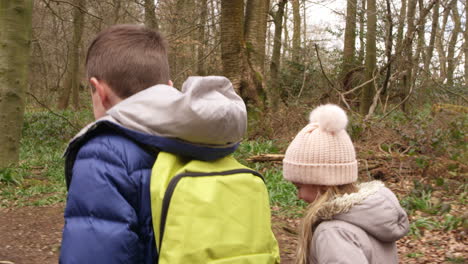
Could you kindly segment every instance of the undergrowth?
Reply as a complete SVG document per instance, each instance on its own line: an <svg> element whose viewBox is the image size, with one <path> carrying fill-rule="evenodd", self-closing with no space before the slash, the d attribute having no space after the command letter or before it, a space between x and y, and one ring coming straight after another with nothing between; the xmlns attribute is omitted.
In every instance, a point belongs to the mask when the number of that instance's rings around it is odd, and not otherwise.
<svg viewBox="0 0 468 264"><path fill-rule="evenodd" d="M466 176L466 168L462 165L466 157L467 143L466 138L467 115L453 115L442 118L432 113L427 107L410 117L396 110L381 122L373 123L373 128L366 124L357 116L351 113L348 131L356 145L370 155L382 151L390 156L396 153L410 158L421 172L436 168L434 164L435 158L443 157L452 161L442 168L445 173L433 178L430 183L439 190L451 191L450 181ZM16 166L0 170L0 206L23 205L45 205L64 201L66 192L64 181L63 165L64 161L62 155L69 139L83 126L93 120L91 111L65 111L55 114L45 111L28 111L25 116L20 156L21 162ZM284 153L292 135L299 131L294 127L307 120L304 108L298 108L303 117L294 121L296 125L289 129L294 131L281 130L288 138L269 139L260 137L242 142L235 155L241 162L263 174L270 194L270 201L274 212L298 217L307 204L297 199L295 186L283 180L281 164L268 162L262 163L254 163L247 161L250 156L267 153ZM412 224L411 234L417 236L421 234L421 230L434 228L447 230L456 229L463 225L465 220L453 212L451 204L434 198L434 189L416 183L413 192L405 196L401 202L410 215L425 214ZM466 187L460 187L465 189L458 191L457 203L466 207ZM375 128L392 132L389 137L379 133L380 138L372 134ZM467 185L462 180L457 187ZM368 138L380 140L378 144ZM281 131L273 126L272 131Z"/></svg>
<svg viewBox="0 0 468 264"><path fill-rule="evenodd" d="M4 206L47 205L64 201L66 192L64 178L64 164L63 153L69 140L77 133L79 128L92 120L92 113L84 110L82 111L64 111L53 113L46 111L29 111L25 113L20 150L20 163L16 166L7 168L0 171L0 207Z"/></svg>

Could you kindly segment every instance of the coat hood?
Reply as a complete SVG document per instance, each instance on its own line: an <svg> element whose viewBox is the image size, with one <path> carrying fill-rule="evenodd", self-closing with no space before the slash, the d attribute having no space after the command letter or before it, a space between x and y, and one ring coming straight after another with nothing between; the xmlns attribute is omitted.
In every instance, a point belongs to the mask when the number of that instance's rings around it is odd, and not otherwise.
<svg viewBox="0 0 468 264"><path fill-rule="evenodd" d="M166 85L157 85L146 89L123 100L108 110L105 116L88 125L79 132L71 141L81 136L101 122L110 122L136 132L160 137L177 139L194 144L216 147L223 147L232 146L241 141L246 132L247 126L247 113L245 104L240 96L236 94L230 81L226 77L217 76L197 77L188 77L180 91L173 87Z"/></svg>
<svg viewBox="0 0 468 264"><path fill-rule="evenodd" d="M189 77L180 91L168 85L158 85L151 87L125 99L107 111L107 115L86 126L70 141L64 155L67 156L94 134L103 129L111 129L123 134L144 145L156 148L161 150L202 160L213 160L233 153L238 146L246 131L247 125L247 114L246 107L242 99L235 92L231 83L227 78L218 76L209 76L207 77Z"/></svg>
<svg viewBox="0 0 468 264"><path fill-rule="evenodd" d="M377 239L383 242L394 242L406 235L409 229L409 224L406 212L402 209L396 196L379 181L374 181L359 184L359 192L341 196L325 204L317 214L321 220L325 220L334 219L344 221L359 227Z"/></svg>
<svg viewBox="0 0 468 264"><path fill-rule="evenodd" d="M206 77L189 77L182 87L181 91L166 85L157 85L144 90L124 100L108 110L107 114L120 124L129 129L152 135L179 139L196 144L225 146L239 142L245 134L247 126L247 116L246 107L242 99L236 94L230 81L226 77L212 76Z"/></svg>

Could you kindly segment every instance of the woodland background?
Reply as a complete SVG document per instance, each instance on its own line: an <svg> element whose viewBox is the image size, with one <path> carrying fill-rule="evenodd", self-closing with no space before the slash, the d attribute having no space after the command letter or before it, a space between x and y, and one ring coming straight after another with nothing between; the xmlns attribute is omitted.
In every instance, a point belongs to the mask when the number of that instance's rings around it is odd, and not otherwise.
<svg viewBox="0 0 468 264"><path fill-rule="evenodd" d="M355 143L360 165L360 180L380 179L396 192L412 221L410 235L399 243L402 263L465 263L468 256L466 234L468 230L467 195L468 32L467 21L468 5L465 0L143 0L0 0L0 235L4 242L0 247L0 261L19 263L54 263L59 250L63 208L66 195L63 176L63 159L61 155L69 139L83 126L92 120L90 95L83 64L88 44L98 32L113 24L140 23L162 32L168 40L171 75L176 87L180 87L186 78L193 75L223 75L229 78L249 107L249 132L236 156L244 163L259 170L266 176L272 204L275 232L280 242L283 261L287 264L293 258L298 222L305 205L295 199L295 187L281 180L281 157L293 136L306 124L308 113L317 105L329 102L341 105L351 117L348 131Z"/></svg>

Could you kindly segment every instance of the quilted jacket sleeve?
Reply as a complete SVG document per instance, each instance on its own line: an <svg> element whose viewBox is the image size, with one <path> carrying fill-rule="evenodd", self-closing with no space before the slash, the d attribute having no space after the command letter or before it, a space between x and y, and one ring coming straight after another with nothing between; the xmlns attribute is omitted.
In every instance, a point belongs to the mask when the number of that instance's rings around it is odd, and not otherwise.
<svg viewBox="0 0 468 264"><path fill-rule="evenodd" d="M81 263L142 263L142 246L139 240L138 227L138 219L135 207L137 192L137 186L128 175L125 159L113 146L104 140L91 140L80 149L73 167L73 179L70 186L65 213L65 223L61 250L60 263L66 264Z"/></svg>

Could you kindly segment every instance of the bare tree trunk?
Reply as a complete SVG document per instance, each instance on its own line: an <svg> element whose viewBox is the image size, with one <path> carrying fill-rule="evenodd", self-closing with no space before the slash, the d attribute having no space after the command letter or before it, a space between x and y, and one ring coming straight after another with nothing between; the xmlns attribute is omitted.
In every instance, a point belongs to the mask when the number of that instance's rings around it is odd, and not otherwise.
<svg viewBox="0 0 468 264"><path fill-rule="evenodd" d="M205 55L204 51L206 47L205 34L205 29L207 17L207 11L208 7L207 4L207 0L200 0L200 8L201 12L200 17L198 28L198 38L197 59L197 75L202 76L206 75L205 66L206 62L205 61Z"/></svg>
<svg viewBox="0 0 468 264"><path fill-rule="evenodd" d="M455 50L458 38L459 33L462 31L459 13L458 14L457 0L452 0L451 5L451 11L454 24L454 28L453 28L451 37L448 45L447 56L447 83L448 87L453 86L453 82L454 72L456 67L455 54Z"/></svg>
<svg viewBox="0 0 468 264"><path fill-rule="evenodd" d="M270 97L269 95L270 101L270 106L275 107L279 104L280 96L280 91L279 80L278 76L280 67L281 43L282 29L282 23L284 12L285 5L287 4L287 0L281 0L278 4L278 8L273 17L275 26L274 40L274 44L270 66L270 83L269 87Z"/></svg>
<svg viewBox="0 0 468 264"><path fill-rule="evenodd" d="M444 42L445 38L444 34L450 12L450 8L445 8L443 14L441 28L438 29L438 34L436 35L435 48L436 48L439 59L439 81L444 82L447 77L447 59L446 52L444 48L446 45Z"/></svg>
<svg viewBox="0 0 468 264"><path fill-rule="evenodd" d="M293 18L294 24L293 29L292 50L292 60L295 62L301 62L301 52L300 54L301 46L301 22L300 9L299 0L292 0Z"/></svg>
<svg viewBox="0 0 468 264"><path fill-rule="evenodd" d="M387 10L385 22L386 22L387 32L386 37L385 52L387 59L388 66L384 82L382 88L381 94L384 95L388 92L387 91L389 84L391 75L392 67L391 56L392 58L393 36L393 23L391 5L390 0L386 0L386 10Z"/></svg>
<svg viewBox="0 0 468 264"><path fill-rule="evenodd" d="M266 59L265 61L266 54L267 32L268 21L270 5L270 0L263 0L264 5L263 9L264 11L262 12L263 16L259 25L261 29L258 38L259 48L258 46L259 54L259 61L261 62L262 68L262 72L265 76L265 65Z"/></svg>
<svg viewBox="0 0 468 264"><path fill-rule="evenodd" d="M145 18L145 23L144 21L145 26L152 29L157 30L159 29L158 20L157 22L155 11L155 5L154 0L144 0Z"/></svg>
<svg viewBox="0 0 468 264"><path fill-rule="evenodd" d="M428 46L427 45L426 53L426 57L424 63L424 69L426 73L430 74L430 65L432 58L434 49L435 39L437 31L439 16L439 11L440 1L437 1L434 6L433 8L431 29L431 33Z"/></svg>
<svg viewBox="0 0 468 264"><path fill-rule="evenodd" d="M364 61L365 51L365 44L364 40L365 36L364 32L365 28L365 16L366 4L366 0L361 0L361 5L359 13L359 37L360 45L359 56L358 60L361 65Z"/></svg>
<svg viewBox="0 0 468 264"><path fill-rule="evenodd" d="M343 86L345 90L349 89L348 85L349 81L344 78L350 70L354 67L355 63L355 51L356 29L356 12L357 0L347 0L347 6L346 21L344 41L343 58L342 72Z"/></svg>
<svg viewBox="0 0 468 264"><path fill-rule="evenodd" d="M17 0L15 1L0 1L0 98L0 169L7 167L18 162L19 158L19 151L24 112L24 99L27 88L29 71L31 32L32 26L32 0Z"/></svg>
<svg viewBox="0 0 468 264"><path fill-rule="evenodd" d="M284 41L282 41L283 48L282 46L283 51L281 54L280 62L284 62L286 56L288 59L292 58L291 55L291 49L290 45L291 41L289 36L288 19L288 7L289 6L285 5L283 16L283 29Z"/></svg>
<svg viewBox="0 0 468 264"><path fill-rule="evenodd" d="M465 87L468 87L468 27L465 23L464 40L464 48L465 62L464 69L465 83ZM468 3L465 3L465 17L468 18Z"/></svg>
<svg viewBox="0 0 468 264"><path fill-rule="evenodd" d="M244 34L243 29L244 0L221 0L221 56L224 76L230 79L237 93L241 94L240 88L242 76L241 77L242 69L242 43Z"/></svg>
<svg viewBox="0 0 468 264"><path fill-rule="evenodd" d="M407 22L408 28L407 33L405 38L404 57L403 56L404 62L405 74L403 77L403 87L401 95L402 102L409 94L410 89L413 84L413 64L415 63L413 57L413 41L412 35L415 30L415 20L416 4L417 4L416 0L408 0ZM402 110L407 113L408 110L408 99L402 105Z"/></svg>
<svg viewBox="0 0 468 264"><path fill-rule="evenodd" d="M412 82L413 84L415 79L416 80L418 75L419 75L420 70L419 63L422 59L423 64L424 62L426 57L424 48L425 44L425 31L426 19L423 15L424 9L424 5L423 0L418 0L419 20L419 26L418 24L416 28L418 35L418 37L417 46L414 59L413 72L413 78Z"/></svg>
<svg viewBox="0 0 468 264"><path fill-rule="evenodd" d="M367 0L367 26L366 49L366 58L365 62L366 70L366 79L369 80L374 77L374 73L376 66L376 29L377 23L376 4L376 0ZM368 113L370 106L372 102L372 97L374 89L374 85L373 82L368 82L370 83L364 86L361 94L360 111L361 115L365 115Z"/></svg>
<svg viewBox="0 0 468 264"><path fill-rule="evenodd" d="M113 24L117 24L119 20L120 17L121 3L122 5L121 0L112 0L113 4Z"/></svg>
<svg viewBox="0 0 468 264"><path fill-rule="evenodd" d="M68 61L70 64L67 71L67 75L65 84L61 95L59 99L58 108L61 109L65 109L68 107L70 94L71 92L73 105L75 109L79 109L79 85L80 81L79 74L79 68L80 54L79 50L82 37L84 22L84 15L83 11L86 7L86 0L75 0L74 2L75 6L73 10L73 32L72 45L71 52L69 52L69 56L70 56Z"/></svg>
<svg viewBox="0 0 468 264"><path fill-rule="evenodd" d="M401 3L401 7L399 16L398 21L397 35L396 44L396 50L398 54L396 54L397 57L400 56L401 51L402 53L402 49L404 34L404 29L406 17L407 7L407 2L406 0L402 0Z"/></svg>
<svg viewBox="0 0 468 264"><path fill-rule="evenodd" d="M167 3L173 5L169 8L170 10L170 33L171 37L169 39L169 52L168 56L172 79L176 87L182 84L181 81L184 78L180 78L184 71L184 66L187 64L185 54L186 51L185 48L189 48L183 43L191 41L190 34L186 34L186 27L188 27L187 19L189 18L187 11L188 7L193 2L186 0L175 0L177 1L169 2Z"/></svg>
<svg viewBox="0 0 468 264"><path fill-rule="evenodd" d="M246 55L243 67L244 72L243 77L243 83L245 83L245 89L250 90L247 91L251 98L257 101L257 106L263 105L263 99L265 98L264 77L264 71L265 51L267 18L269 3L269 1L263 0L249 0L247 2L244 29L245 34L244 36L246 49L245 50L245 55ZM262 98L262 102L258 101Z"/></svg>

